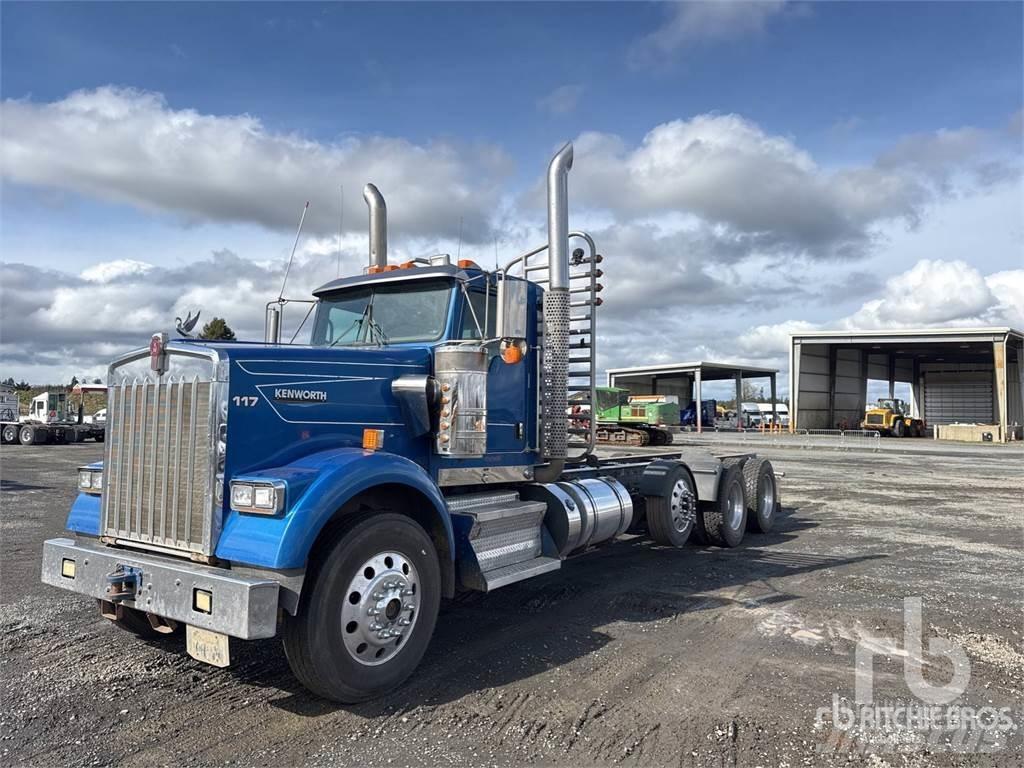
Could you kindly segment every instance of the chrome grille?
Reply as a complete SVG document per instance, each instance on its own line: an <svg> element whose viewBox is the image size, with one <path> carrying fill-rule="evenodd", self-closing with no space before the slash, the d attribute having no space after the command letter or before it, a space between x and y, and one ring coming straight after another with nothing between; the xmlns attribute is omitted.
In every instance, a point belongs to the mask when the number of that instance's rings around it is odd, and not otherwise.
<svg viewBox="0 0 1024 768"><path fill-rule="evenodd" d="M161 379L146 378L120 381L109 388L102 512L104 535L126 541L208 555L212 553L213 488L214 484L212 417L213 382L196 376L175 378L166 376Z"/></svg>

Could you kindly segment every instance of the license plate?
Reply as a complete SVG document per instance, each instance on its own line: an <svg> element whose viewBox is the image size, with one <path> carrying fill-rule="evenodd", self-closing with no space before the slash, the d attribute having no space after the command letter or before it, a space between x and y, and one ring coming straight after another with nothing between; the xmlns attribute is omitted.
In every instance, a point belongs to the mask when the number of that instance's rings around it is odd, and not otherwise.
<svg viewBox="0 0 1024 768"><path fill-rule="evenodd" d="M229 639L227 635L196 627L187 624L186 629L187 652L190 656L202 662L218 667L226 667L230 665L230 648Z"/></svg>

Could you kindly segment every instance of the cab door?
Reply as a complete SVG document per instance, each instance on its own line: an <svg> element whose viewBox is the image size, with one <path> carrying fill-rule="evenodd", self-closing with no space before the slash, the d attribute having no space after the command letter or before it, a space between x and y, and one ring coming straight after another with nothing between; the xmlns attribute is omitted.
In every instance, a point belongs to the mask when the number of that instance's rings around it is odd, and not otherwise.
<svg viewBox="0 0 1024 768"><path fill-rule="evenodd" d="M522 454L526 449L527 391L527 361L512 365L507 364L501 359L497 341L487 344L488 356L488 454ZM495 338L497 304L495 288L487 296L481 288L467 291L471 310L464 299L462 303L462 317L460 327L460 340L480 339L481 330L485 331L485 338Z"/></svg>

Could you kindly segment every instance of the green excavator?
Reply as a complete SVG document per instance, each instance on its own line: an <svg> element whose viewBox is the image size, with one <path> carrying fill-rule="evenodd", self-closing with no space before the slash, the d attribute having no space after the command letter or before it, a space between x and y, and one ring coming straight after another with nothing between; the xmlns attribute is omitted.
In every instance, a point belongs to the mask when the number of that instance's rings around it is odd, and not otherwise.
<svg viewBox="0 0 1024 768"><path fill-rule="evenodd" d="M614 387L596 387L597 443L604 444L633 446L666 445L673 443L673 434L667 427L680 425L680 409L677 395L631 395L628 390ZM574 413L583 412L589 408L582 399L570 398L570 406Z"/></svg>

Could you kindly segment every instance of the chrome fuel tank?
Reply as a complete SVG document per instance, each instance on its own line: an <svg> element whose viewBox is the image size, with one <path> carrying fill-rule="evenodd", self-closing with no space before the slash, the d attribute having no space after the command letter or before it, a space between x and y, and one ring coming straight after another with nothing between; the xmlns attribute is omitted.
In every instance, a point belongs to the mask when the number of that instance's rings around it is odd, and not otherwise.
<svg viewBox="0 0 1024 768"><path fill-rule="evenodd" d="M560 555L564 556L608 540L625 532L634 518L632 501L625 487L612 477L601 477L526 486L521 489L521 498L544 501L548 506L544 522Z"/></svg>

